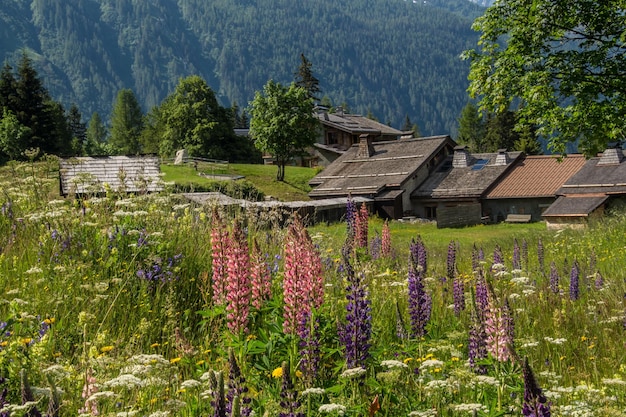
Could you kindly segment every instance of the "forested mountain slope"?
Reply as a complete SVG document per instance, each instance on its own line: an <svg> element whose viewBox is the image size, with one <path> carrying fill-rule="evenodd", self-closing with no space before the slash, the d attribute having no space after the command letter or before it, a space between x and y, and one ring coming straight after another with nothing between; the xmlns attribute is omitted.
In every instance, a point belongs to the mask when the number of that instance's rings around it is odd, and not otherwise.
<svg viewBox="0 0 626 417"><path fill-rule="evenodd" d="M172 92L181 77L198 73L214 89L223 105L237 104L243 108L270 78L285 84L291 82L300 62L300 52L307 57L325 95L336 105L347 104L351 111L371 115L398 128L407 116L418 125L422 134L452 133L466 100L468 63L459 59L460 52L474 46L478 36L470 28L472 21L483 9L465 0L406 1L402 0L303 1L271 0L4 0L0 13L0 58L14 66L24 48L32 53L36 67L53 97L67 106L76 102L86 119L96 110L107 120L117 92L123 88L132 88L146 112Z"/></svg>

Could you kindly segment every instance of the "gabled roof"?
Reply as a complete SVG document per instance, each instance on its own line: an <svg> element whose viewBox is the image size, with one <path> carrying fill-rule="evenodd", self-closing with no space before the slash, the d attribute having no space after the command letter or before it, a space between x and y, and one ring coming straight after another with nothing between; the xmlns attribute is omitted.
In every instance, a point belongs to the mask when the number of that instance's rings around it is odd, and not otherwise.
<svg viewBox="0 0 626 417"><path fill-rule="evenodd" d="M370 157L362 158L357 157L359 144L354 145L309 182L312 185L320 184L308 194L312 197L358 195L375 195L381 192L387 187L398 188L418 170L421 166L446 145L451 147L455 144L449 136L434 136L425 138L405 139L371 143L374 152Z"/></svg>
<svg viewBox="0 0 626 417"><path fill-rule="evenodd" d="M316 114L321 123L326 126L335 128L346 132L350 134L363 134L393 136L401 137L405 132L393 128L384 124L360 115L353 114L321 112Z"/></svg>
<svg viewBox="0 0 626 417"><path fill-rule="evenodd" d="M159 159L155 157L139 156L109 156L105 157L78 157L60 160L60 186L62 195L75 194L94 194L107 192L106 187L113 191L138 192L155 192L163 189L160 173Z"/></svg>
<svg viewBox="0 0 626 417"><path fill-rule="evenodd" d="M460 198L480 198L490 186L500 177L509 170L522 153L518 152L483 153L471 154L466 152L466 166L454 161L458 160L454 155L448 156L432 174L411 194L411 198L430 198L437 199ZM454 152L456 156L464 151L457 148ZM505 158L505 162L501 164L501 158Z"/></svg>
<svg viewBox="0 0 626 417"><path fill-rule="evenodd" d="M526 156L512 167L486 194L485 198L490 199L517 198L550 197L555 197L558 189L586 163L584 155L574 154L561 159L548 155Z"/></svg>
<svg viewBox="0 0 626 417"><path fill-rule="evenodd" d="M545 217L585 217L595 210L608 199L608 195L596 195L594 196L561 196L545 210L542 216Z"/></svg>
<svg viewBox="0 0 626 417"><path fill-rule="evenodd" d="M602 156L589 159L580 170L570 177L556 193L561 195L576 194L602 193L605 194L626 194L626 159L622 150L612 149L608 149ZM621 153L621 159L617 158Z"/></svg>

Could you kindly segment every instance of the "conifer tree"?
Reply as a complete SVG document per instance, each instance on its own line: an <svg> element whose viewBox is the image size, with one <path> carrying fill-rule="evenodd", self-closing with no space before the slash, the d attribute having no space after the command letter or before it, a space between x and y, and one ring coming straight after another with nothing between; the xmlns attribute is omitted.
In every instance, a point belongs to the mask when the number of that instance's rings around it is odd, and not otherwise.
<svg viewBox="0 0 626 417"><path fill-rule="evenodd" d="M482 116L479 111L476 105L471 102L468 102L462 111L459 121L459 131L457 141L462 144L468 145L473 152L485 152L485 128Z"/></svg>
<svg viewBox="0 0 626 417"><path fill-rule="evenodd" d="M140 146L140 137L143 126L143 115L139 104L135 95L131 89L123 89L118 94L111 118L111 134L109 142L116 152L120 154L137 154L141 151Z"/></svg>
<svg viewBox="0 0 626 417"><path fill-rule="evenodd" d="M13 111L13 103L15 99L16 93L16 82L17 82L13 73L13 69L7 61L3 66L0 75L0 109L5 108Z"/></svg>
<svg viewBox="0 0 626 417"><path fill-rule="evenodd" d="M321 91L319 85L319 81L313 74L311 69L313 64L307 59L303 53L300 54L301 63L298 70L295 74L296 78L295 82L296 86L304 88L307 92L309 97L310 98L315 101L319 101L319 98L317 96Z"/></svg>

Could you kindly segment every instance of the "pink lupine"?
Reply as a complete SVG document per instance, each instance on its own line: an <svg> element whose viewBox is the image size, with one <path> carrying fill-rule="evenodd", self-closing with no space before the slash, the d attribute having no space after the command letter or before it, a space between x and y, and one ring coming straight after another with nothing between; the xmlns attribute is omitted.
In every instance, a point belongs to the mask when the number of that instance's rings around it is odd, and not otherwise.
<svg viewBox="0 0 626 417"><path fill-rule="evenodd" d="M226 253L227 257L226 309L227 313L227 323L230 331L237 335L243 334L247 332L248 319L251 300L250 269L250 260L247 239L238 221L235 221L232 232L232 237Z"/></svg>
<svg viewBox="0 0 626 417"><path fill-rule="evenodd" d="M252 250L250 255L251 267L252 303L253 308L259 309L262 307L263 303L271 298L271 276L268 263L265 256L261 253L256 238L253 242Z"/></svg>
<svg viewBox="0 0 626 417"><path fill-rule="evenodd" d="M497 305L494 294L490 292L489 297L489 305L485 315L485 333L487 337L486 342L488 352L498 361L502 362L506 361L512 357L513 335L513 324L509 309Z"/></svg>
<svg viewBox="0 0 626 417"><path fill-rule="evenodd" d="M98 409L97 402L89 399L92 395L98 392L98 387L96 378L92 374L91 368L88 368L85 375L85 382L83 388L82 394L82 398L85 399L84 407L78 410L78 413L82 414L86 414L92 416L99 416L100 414Z"/></svg>
<svg viewBox="0 0 626 417"><path fill-rule="evenodd" d="M323 279L321 259L306 230L297 219L290 226L285 240L283 293L284 301L284 314L283 331L288 334L295 334L302 319L311 312L312 308L319 308L323 302Z"/></svg>
<svg viewBox="0 0 626 417"><path fill-rule="evenodd" d="M386 219L382 227L382 233L381 256L383 257L387 257L387 258L391 256L391 235L388 222Z"/></svg>
<svg viewBox="0 0 626 417"><path fill-rule="evenodd" d="M227 274L226 255L229 242L229 237L228 232L224 224L221 220L216 210L213 213L211 233L212 269L212 289L213 293L212 297L213 301L216 305L224 305L226 301L226 278Z"/></svg>
<svg viewBox="0 0 626 417"><path fill-rule="evenodd" d="M369 214L365 203L362 203L360 208L356 215L356 232L355 241L356 247L367 248L368 244L368 224Z"/></svg>

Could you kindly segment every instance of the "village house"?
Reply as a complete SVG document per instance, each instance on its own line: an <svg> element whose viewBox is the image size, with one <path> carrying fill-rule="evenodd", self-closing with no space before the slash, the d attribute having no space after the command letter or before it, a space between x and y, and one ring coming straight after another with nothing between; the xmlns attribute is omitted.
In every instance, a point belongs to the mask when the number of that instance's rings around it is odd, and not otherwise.
<svg viewBox="0 0 626 417"><path fill-rule="evenodd" d="M465 146L456 146L453 153L440 163L426 180L410 194L412 210L416 216L431 219L436 219L438 227L456 227L477 224L491 220L492 213L483 209L482 202L487 190L513 166L515 162L521 158L522 152L507 152L501 149L496 153L481 153L471 154Z"/></svg>
<svg viewBox="0 0 626 417"><path fill-rule="evenodd" d="M393 128L384 124L360 115L345 113L340 106L335 113L330 113L323 109L315 113L322 127L320 135L311 152L312 156L315 161L316 165L327 166L345 152L353 145L359 142L361 135L366 135L370 138L372 142L382 142L401 139L402 138L410 138L414 135L412 131L404 132Z"/></svg>
<svg viewBox="0 0 626 417"><path fill-rule="evenodd" d="M429 177L437 166L453 152L455 142L448 136L440 136L382 141L374 141L371 135L365 133L360 136L360 142L345 149L337 159L309 182L313 189L308 195L313 199L319 199L337 197L360 196L373 199L375 212L384 218L398 219L412 214L410 194L415 188Z"/></svg>
<svg viewBox="0 0 626 417"><path fill-rule="evenodd" d="M608 209L623 206L626 202L626 159L620 145L605 150L603 154L590 159L556 191L557 199L543 214L548 229L558 229L568 227L584 227L590 219L601 217Z"/></svg>
<svg viewBox="0 0 626 417"><path fill-rule="evenodd" d="M557 190L575 173L587 162L583 155L575 154L564 158L548 155L531 155L525 156L518 162L501 178L494 184L484 196L482 202L483 212L489 216L491 221L499 222L504 220L525 221L541 221L543 212L557 199Z"/></svg>

